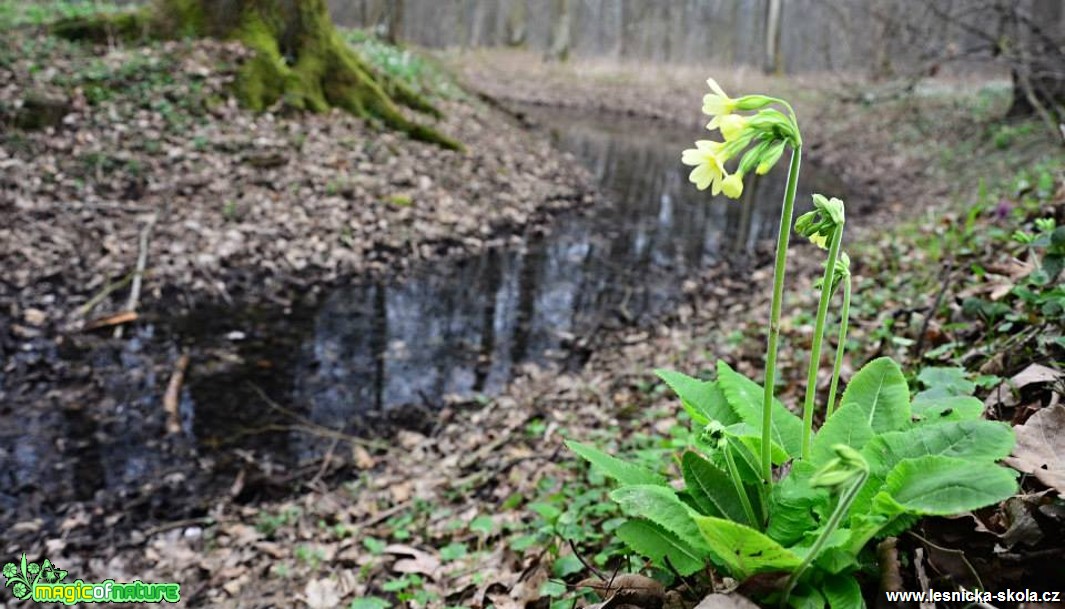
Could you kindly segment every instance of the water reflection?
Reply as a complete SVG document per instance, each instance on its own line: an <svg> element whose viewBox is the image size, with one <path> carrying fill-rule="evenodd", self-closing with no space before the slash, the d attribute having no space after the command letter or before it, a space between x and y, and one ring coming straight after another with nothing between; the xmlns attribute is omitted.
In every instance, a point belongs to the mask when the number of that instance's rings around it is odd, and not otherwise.
<svg viewBox="0 0 1065 609"><path fill-rule="evenodd" d="M417 404L432 408L446 394L468 395L497 392L511 377L514 367L524 362L543 363L566 356L566 343L614 323L642 323L676 304L684 280L708 264L731 257L741 260L759 239L773 234L785 177L779 170L748 186L744 202L713 201L692 187L678 157L692 135L686 132L648 128L646 123L614 119L597 123L582 115L551 112L552 137L592 171L607 194L608 201L591 214L571 216L557 223L549 234L530 237L521 249L489 251L479 257L430 265L404 282L354 285L335 291L315 314L313 331L303 348L303 360L296 378L295 402L307 405L315 422L335 428L352 429L359 414Z"/></svg>
<svg viewBox="0 0 1065 609"><path fill-rule="evenodd" d="M607 196L604 204L557 220L546 233L531 231L520 247L490 250L479 256L430 264L402 281L355 282L332 292L316 308L263 306L206 308L186 317L136 326L124 342L101 342L63 354L42 338L41 349L12 355L8 366L27 371L2 379L33 378L29 370L46 363L81 393L76 397L27 383L2 388L18 408L9 409L0 423L18 418L0 432L0 513L28 515L71 499L88 500L105 488L116 498L124 489L170 487L167 493L151 491L152 505L163 511L190 495L181 477L195 475L206 462L210 488L226 491L245 464L291 463L322 453L329 442L304 433L284 431L284 425L309 423L347 432L364 432L365 415L431 411L448 395L495 394L525 362L579 365L579 351L569 348L609 326L649 322L676 304L684 281L712 262L742 263L759 240L773 235L785 182L780 171L748 186L744 202L712 201L689 184L679 158L693 134L615 117L600 121L552 110L547 123L557 142L595 175ZM183 435L167 436L162 398L176 359L184 351L193 359L180 398ZM807 168L803 184L815 184L825 178ZM524 109L535 121L538 111ZM832 183L825 191L840 192Z"/></svg>

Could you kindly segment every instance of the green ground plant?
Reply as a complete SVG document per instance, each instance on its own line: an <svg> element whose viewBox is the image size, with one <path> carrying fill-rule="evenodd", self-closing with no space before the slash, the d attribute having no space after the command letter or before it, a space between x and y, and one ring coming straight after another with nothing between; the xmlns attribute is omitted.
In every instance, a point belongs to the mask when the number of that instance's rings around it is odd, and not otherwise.
<svg viewBox="0 0 1065 609"><path fill-rule="evenodd" d="M1004 424L982 420L982 403L970 394L976 387L946 369L925 370L919 377L926 389L912 397L901 367L889 358L874 359L851 377L836 408L835 400L845 345L851 293L849 260L843 250L844 202L815 194L814 209L794 222L795 231L828 251L816 315L801 417L792 413L773 395L784 279L802 146L796 115L785 101L757 94L732 99L711 79L712 92L704 98L704 112L713 117L707 129L720 131L724 141L701 140L684 153L683 162L695 167L690 177L697 187L738 199L746 173L768 171L789 147L792 154L778 237L764 385L746 378L723 361L717 362L715 380L702 380L671 371L656 371L677 395L693 426L684 446L674 453L673 473L678 471L683 482L672 484L663 467L619 459L585 443L567 442L571 449L620 485L610 496L629 519L614 531L619 538L658 567L686 576L706 572L708 566L741 582L755 575L775 574L778 584L760 600L782 606L852 608L865 606L855 574L876 566L870 542L905 531L921 516L955 514L998 503L1017 492L1016 473L995 463L1009 454L1014 444L1013 431ZM824 424L815 433L816 383L831 303L838 292L844 300L836 317L839 333ZM1050 236L1030 240L1055 246ZM739 160L732 174L725 167L735 158Z"/></svg>

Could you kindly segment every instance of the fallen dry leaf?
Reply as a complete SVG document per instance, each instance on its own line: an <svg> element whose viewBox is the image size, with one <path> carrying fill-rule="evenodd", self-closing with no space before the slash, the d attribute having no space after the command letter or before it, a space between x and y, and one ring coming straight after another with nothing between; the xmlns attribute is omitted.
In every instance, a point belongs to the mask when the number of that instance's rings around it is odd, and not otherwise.
<svg viewBox="0 0 1065 609"><path fill-rule="evenodd" d="M384 549L384 553L407 556L396 561L392 568L395 572L404 573L412 573L421 574L435 579L441 565L440 560L434 555L410 546L399 544L391 544Z"/></svg>
<svg viewBox="0 0 1065 609"><path fill-rule="evenodd" d="M758 609L754 603L742 596L734 594L711 594L703 599L694 609Z"/></svg>
<svg viewBox="0 0 1065 609"><path fill-rule="evenodd" d="M1065 377L1065 374L1059 371L1040 364L1031 364L1022 371L1011 378L1012 383L1018 390L1029 385L1044 383L1051 383Z"/></svg>
<svg viewBox="0 0 1065 609"><path fill-rule="evenodd" d="M1007 464L1022 472L1034 475L1040 481L1061 493L1065 490L1065 406L1058 405L1052 408L1045 408L1036 413L1023 425L1015 427L1017 443L1012 456L1006 459Z"/></svg>
<svg viewBox="0 0 1065 609"><path fill-rule="evenodd" d="M305 600L308 606L312 609L333 609L340 605L340 597L337 591L337 587L334 581L327 579L310 580L305 587Z"/></svg>
<svg viewBox="0 0 1065 609"><path fill-rule="evenodd" d="M656 609L664 604L665 596L665 588L660 582L638 574L621 574L608 581L595 578L591 578L583 580L577 584L577 588L584 587L591 588L601 597L613 604L628 604L651 609Z"/></svg>

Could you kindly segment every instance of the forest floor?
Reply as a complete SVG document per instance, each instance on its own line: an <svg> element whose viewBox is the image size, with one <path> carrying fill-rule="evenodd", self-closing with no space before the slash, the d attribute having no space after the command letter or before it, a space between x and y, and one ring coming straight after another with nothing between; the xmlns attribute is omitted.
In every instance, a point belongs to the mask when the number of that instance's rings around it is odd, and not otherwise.
<svg viewBox="0 0 1065 609"><path fill-rule="evenodd" d="M339 278L476 250L566 209L596 201L588 176L538 134L472 98L441 100L448 115L440 129L467 143L469 154L450 153L379 131L342 115L287 117L249 114L226 102L223 90L240 49L202 43L179 43L152 49L99 50L95 55L35 36L10 36L0 43L0 106L13 123L29 90L70 103L61 122L41 131L3 130L3 167L0 310L4 327L3 415L13 417L62 373L41 371L48 361L25 354L79 334L87 322L123 310L125 286L149 221L151 271L141 306L148 313L205 299L288 299ZM128 521L117 503L98 500L64 507L50 523L21 513L3 542L5 553L46 557L86 580L178 581L188 606L349 606L568 607L587 598L573 588L589 574L583 560L609 572L623 552L609 532L618 518L601 482L565 451L562 438L586 439L663 460L684 428L674 401L651 374L656 367L704 374L719 357L756 379L764 357L761 330L768 307L769 268L759 264L745 277L718 266L693 280L684 302L652 327L623 328L598 338L586 366L574 373L529 367L495 399L444 410L429 432L399 431L385 441L344 441L285 498L245 504L224 496L191 518L155 514L151 521ZM853 96L841 80L780 80L731 71L720 78L728 91L766 91L795 100L813 162L836 172L848 183L857 292L852 349L843 378L871 356L892 354L907 365L963 366L990 413L1023 426L1035 412L1060 408L1061 317L1044 311L1055 295L1033 303L1017 295L1039 257L1011 236L1047 216L1065 224L1064 156L1033 123L1001 124L1003 91L964 87L938 94ZM480 53L445 58L469 87L502 104L520 102L633 115L692 126L696 140L706 71L605 64L545 64L527 53ZM925 546L907 537L901 551L926 550L929 564L906 562L908 584L927 566L935 584L970 584L975 573L989 589L1054 581L1047 558L1062 555L1062 510L1041 476L1006 510L922 524ZM780 395L787 404L797 401L820 263L812 246L798 245L790 261ZM1008 312L966 309L970 298L1006 307ZM691 604L674 590L668 606ZM95 294L115 292L87 308Z"/></svg>

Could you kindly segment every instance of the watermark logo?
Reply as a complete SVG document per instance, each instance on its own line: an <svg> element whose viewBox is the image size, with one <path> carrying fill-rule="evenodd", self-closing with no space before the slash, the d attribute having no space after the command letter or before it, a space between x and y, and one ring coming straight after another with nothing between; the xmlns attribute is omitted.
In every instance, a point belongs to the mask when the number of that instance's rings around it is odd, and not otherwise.
<svg viewBox="0 0 1065 609"><path fill-rule="evenodd" d="M39 603L61 603L72 605L79 603L106 603L115 602L138 603L176 603L180 601L180 585L176 583L146 583L139 581L128 583L116 582L110 579L99 583L85 582L80 579L70 582L65 581L69 573L45 559L40 564L27 561L24 553L18 564L11 562L4 565L2 573L6 580L4 588L10 588L13 596L20 600L29 599Z"/></svg>

